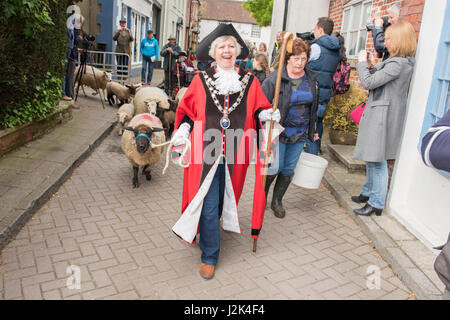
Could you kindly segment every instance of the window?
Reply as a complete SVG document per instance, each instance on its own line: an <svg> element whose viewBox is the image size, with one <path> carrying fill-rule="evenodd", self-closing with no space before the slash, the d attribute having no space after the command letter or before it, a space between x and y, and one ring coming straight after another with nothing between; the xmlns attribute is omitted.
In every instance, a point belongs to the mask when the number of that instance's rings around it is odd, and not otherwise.
<svg viewBox="0 0 450 320"><path fill-rule="evenodd" d="M260 38L261 36L261 30L259 26L257 25L252 25L251 33L251 37L254 38Z"/></svg>
<svg viewBox="0 0 450 320"><path fill-rule="evenodd" d="M345 39L346 54L350 57L356 57L361 50L365 49L367 37L367 32L366 25L369 21L370 17L372 2L371 0L354 0L344 7L343 16L343 20L341 32Z"/></svg>
<svg viewBox="0 0 450 320"><path fill-rule="evenodd" d="M434 66L433 78L431 86L423 124L422 128L421 137L419 141L419 151L421 147L421 142L423 137L431 126L432 126L450 109L449 105L450 97L450 21L450 13L447 9L444 19L444 24L442 28L441 38L439 43L435 67ZM450 172L440 171L445 175L450 178Z"/></svg>
<svg viewBox="0 0 450 320"><path fill-rule="evenodd" d="M140 50L140 45L141 41L145 38L146 34L146 17L140 15L135 12L132 12L132 20L131 29L134 39L132 43L132 62L136 64L142 62L142 58Z"/></svg>

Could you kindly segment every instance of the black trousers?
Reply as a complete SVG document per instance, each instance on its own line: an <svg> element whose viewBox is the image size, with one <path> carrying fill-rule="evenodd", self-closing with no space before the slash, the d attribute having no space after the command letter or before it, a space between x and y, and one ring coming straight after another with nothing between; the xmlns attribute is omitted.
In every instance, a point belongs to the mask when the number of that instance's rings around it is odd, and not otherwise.
<svg viewBox="0 0 450 320"><path fill-rule="evenodd" d="M66 77L65 88L66 96L73 98L74 98L74 81L76 65L76 61L74 59L70 58L69 57L66 69Z"/></svg>
<svg viewBox="0 0 450 320"><path fill-rule="evenodd" d="M177 85L177 80L176 75L172 72L167 71L169 70L164 70L164 88L166 92L166 93L170 90L174 90ZM171 81L169 85L169 80L171 76Z"/></svg>
<svg viewBox="0 0 450 320"><path fill-rule="evenodd" d="M122 75L127 73L129 62L129 58L128 56L120 55L116 57L117 63L117 74Z"/></svg>

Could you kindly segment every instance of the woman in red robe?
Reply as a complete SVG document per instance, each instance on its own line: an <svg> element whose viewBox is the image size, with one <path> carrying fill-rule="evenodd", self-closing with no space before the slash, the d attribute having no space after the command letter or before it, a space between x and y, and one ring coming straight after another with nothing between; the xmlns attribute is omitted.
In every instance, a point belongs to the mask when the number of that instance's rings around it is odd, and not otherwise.
<svg viewBox="0 0 450 320"><path fill-rule="evenodd" d="M280 120L279 111L273 111L258 82L252 74L235 66L236 58L248 55L248 50L243 41L231 24L221 24L199 44L196 56L202 60L208 60L211 56L216 62L216 66L196 75L180 103L177 110L175 124L176 131L172 139L175 146L183 145L186 138L190 138L191 148L188 158L189 167L185 169L183 190L182 215L172 229L178 236L190 243L194 243L197 233L200 233L201 262L200 275L206 279L212 279L218 259L220 248L220 238L219 219L222 218L222 226L224 230L240 233L237 208L244 184L247 168L251 162L255 161L255 176L253 213L257 212L263 216L265 208L265 196L262 184L262 167L257 146L257 132L262 125L261 121ZM252 236L257 236L260 230L252 229Z"/></svg>

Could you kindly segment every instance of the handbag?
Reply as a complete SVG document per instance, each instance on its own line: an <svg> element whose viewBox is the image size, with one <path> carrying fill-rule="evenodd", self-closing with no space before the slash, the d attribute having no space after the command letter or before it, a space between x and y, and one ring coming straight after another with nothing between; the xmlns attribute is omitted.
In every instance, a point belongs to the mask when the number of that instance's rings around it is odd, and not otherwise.
<svg viewBox="0 0 450 320"><path fill-rule="evenodd" d="M363 113L366 105L366 102L363 102L354 109L350 114L350 116L355 123L359 124Z"/></svg>

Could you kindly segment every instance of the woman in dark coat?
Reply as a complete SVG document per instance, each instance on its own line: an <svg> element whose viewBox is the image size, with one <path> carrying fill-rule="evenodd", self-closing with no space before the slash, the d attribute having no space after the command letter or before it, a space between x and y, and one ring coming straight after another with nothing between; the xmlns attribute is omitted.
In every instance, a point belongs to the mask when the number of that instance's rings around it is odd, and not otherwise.
<svg viewBox="0 0 450 320"><path fill-rule="evenodd" d="M285 210L282 205L282 199L293 177L296 165L307 139L314 141L318 140L317 125L317 113L319 86L316 77L316 73L305 68L309 58L310 50L308 43L300 39L293 40L292 52L286 53L286 64L283 70L279 100L278 105L281 115L280 123L285 129L279 137L279 145L275 161L270 167L266 181L265 190L266 198L272 182L277 178L274 189L271 206L276 217L281 218L285 217ZM262 87L265 95L272 102L274 98L277 74L276 70L265 80Z"/></svg>

